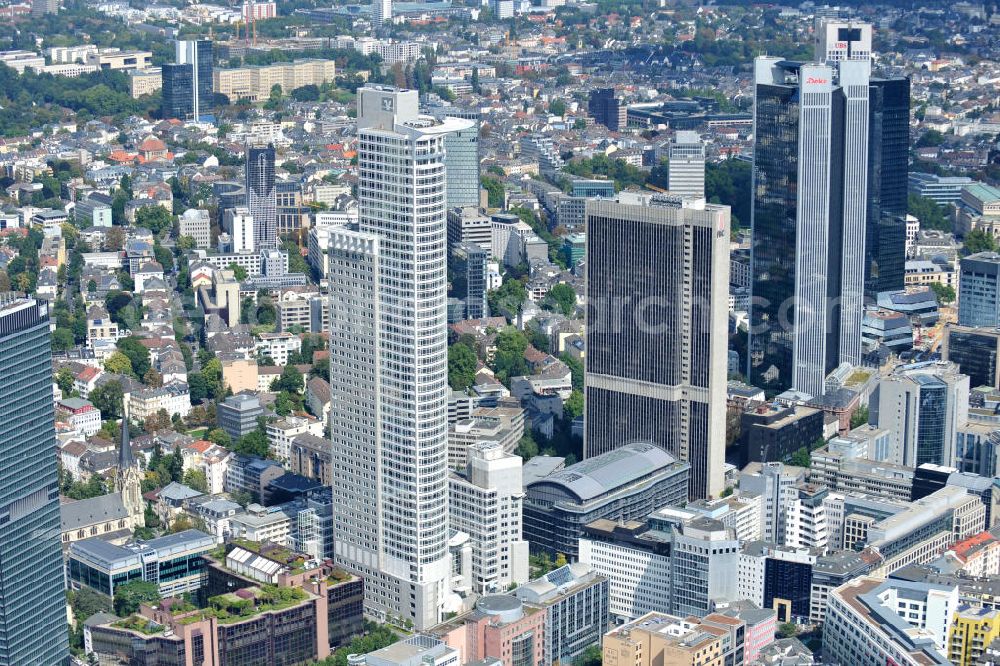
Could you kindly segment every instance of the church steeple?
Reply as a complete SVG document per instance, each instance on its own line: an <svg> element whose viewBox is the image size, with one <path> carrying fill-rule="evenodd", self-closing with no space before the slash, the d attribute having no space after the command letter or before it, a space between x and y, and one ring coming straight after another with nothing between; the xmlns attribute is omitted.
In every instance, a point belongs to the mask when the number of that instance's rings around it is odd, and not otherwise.
<svg viewBox="0 0 1000 666"><path fill-rule="evenodd" d="M132 518L133 526L144 526L145 507L141 494L141 482L142 474L139 464L132 452L129 431L129 420L126 412L122 417L118 457L118 466L115 478L115 491L121 494L123 504Z"/></svg>

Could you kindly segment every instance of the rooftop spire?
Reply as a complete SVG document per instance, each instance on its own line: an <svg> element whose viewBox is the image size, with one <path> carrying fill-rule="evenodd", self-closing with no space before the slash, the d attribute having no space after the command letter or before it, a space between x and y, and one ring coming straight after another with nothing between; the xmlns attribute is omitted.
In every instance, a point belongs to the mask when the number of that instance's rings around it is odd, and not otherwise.
<svg viewBox="0 0 1000 666"><path fill-rule="evenodd" d="M122 418L119 448L119 458L118 462L119 470L123 471L135 465L135 460L131 448L129 430L129 421L127 413L124 413Z"/></svg>

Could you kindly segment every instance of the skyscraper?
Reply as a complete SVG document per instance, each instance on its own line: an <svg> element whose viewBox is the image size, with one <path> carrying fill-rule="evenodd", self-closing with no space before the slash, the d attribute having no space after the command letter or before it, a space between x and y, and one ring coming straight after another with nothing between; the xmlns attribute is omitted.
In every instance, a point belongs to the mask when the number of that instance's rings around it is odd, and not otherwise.
<svg viewBox="0 0 1000 666"><path fill-rule="evenodd" d="M475 243L456 243L451 250L451 288L453 296L460 299L465 303L465 319L480 319L488 316L488 305L486 296L487 268L487 250Z"/></svg>
<svg viewBox="0 0 1000 666"><path fill-rule="evenodd" d="M333 488L336 560L365 576L367 612L381 618L392 616L412 620L417 629L430 627L442 619L450 591L451 566L448 552L447 477L447 333L446 322L447 276L445 139L450 132L468 129L471 122L450 117L440 121L418 114L418 92L385 87L364 87L358 92L359 230L337 227L330 233L330 384L337 401L330 415L335 468Z"/></svg>
<svg viewBox="0 0 1000 666"><path fill-rule="evenodd" d="M162 85L162 99L161 110L163 118L175 118L181 120L186 120L194 117L194 83L193 66L189 64L168 64L163 65L161 69Z"/></svg>
<svg viewBox="0 0 1000 666"><path fill-rule="evenodd" d="M668 149L669 162L668 167L669 189L671 194L684 197L699 198L705 198L705 147L698 132L688 131L678 131Z"/></svg>
<svg viewBox="0 0 1000 666"><path fill-rule="evenodd" d="M587 301L585 458L598 455L637 440L651 441L691 465L690 497L716 496L722 491L725 437L727 334L730 208L659 195L652 197L636 197L636 204L594 199L587 202Z"/></svg>
<svg viewBox="0 0 1000 666"><path fill-rule="evenodd" d="M48 304L44 302L3 293L0 297L0 393L0 404L4 405L0 418L0 596L0 663L10 666L34 666L38 664L69 664L60 531L59 488L56 458Z"/></svg>
<svg viewBox="0 0 1000 666"><path fill-rule="evenodd" d="M588 112L596 122L606 127L613 132L625 127L627 113L626 108L621 99L617 97L613 88L591 90L588 101Z"/></svg>
<svg viewBox="0 0 1000 666"><path fill-rule="evenodd" d="M278 248L275 179L275 147L271 144L266 147L248 146L245 170L247 207L254 223L253 243L257 250L274 249Z"/></svg>
<svg viewBox="0 0 1000 666"><path fill-rule="evenodd" d="M480 207L480 189L479 116L478 111L467 113L449 109L444 112L446 116L473 120L474 124L467 129L456 131L446 137L446 164L448 176L447 189L447 204L449 209L459 207Z"/></svg>
<svg viewBox="0 0 1000 666"><path fill-rule="evenodd" d="M179 64L190 64L192 68L192 115L195 120L199 119L201 115L211 108L213 97L213 46L211 40L178 40L175 44L175 62Z"/></svg>
<svg viewBox="0 0 1000 666"><path fill-rule="evenodd" d="M372 21L373 27L377 29L392 23L392 0L372 0Z"/></svg>
<svg viewBox="0 0 1000 666"><path fill-rule="evenodd" d="M816 396L823 395L825 375L842 363L860 364L864 296L902 287L905 237L905 182L908 135L908 91L906 80L871 79L871 25L828 21L818 28L817 55L821 63L800 63L764 56L755 61L755 139L753 205L752 294L749 372L753 382L780 390L791 388Z"/></svg>

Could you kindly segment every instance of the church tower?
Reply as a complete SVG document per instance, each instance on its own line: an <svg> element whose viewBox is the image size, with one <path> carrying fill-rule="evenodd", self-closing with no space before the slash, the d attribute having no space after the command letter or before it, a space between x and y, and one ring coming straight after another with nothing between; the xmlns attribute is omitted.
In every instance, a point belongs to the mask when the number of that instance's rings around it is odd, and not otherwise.
<svg viewBox="0 0 1000 666"><path fill-rule="evenodd" d="M129 420L126 413L122 418L118 465L115 478L115 491L121 494L122 502L130 516L133 528L145 526L144 514L145 508L141 492L142 471L132 452L129 433Z"/></svg>

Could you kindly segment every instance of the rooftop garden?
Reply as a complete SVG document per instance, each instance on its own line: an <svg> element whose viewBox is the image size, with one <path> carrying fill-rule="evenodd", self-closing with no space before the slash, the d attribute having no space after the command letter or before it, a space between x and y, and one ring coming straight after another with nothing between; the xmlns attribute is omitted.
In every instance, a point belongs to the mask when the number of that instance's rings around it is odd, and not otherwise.
<svg viewBox="0 0 1000 666"><path fill-rule="evenodd" d="M164 631L164 627L148 619L138 615L133 615L129 617L115 622L111 626L135 631L147 635L155 635Z"/></svg>
<svg viewBox="0 0 1000 666"><path fill-rule="evenodd" d="M216 617L221 624L229 624L250 618L260 613L282 610L296 605L309 598L308 594L299 588L281 587L266 585L259 587L251 588L212 597L208 601L209 606L202 612L206 616Z"/></svg>

